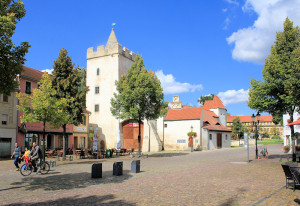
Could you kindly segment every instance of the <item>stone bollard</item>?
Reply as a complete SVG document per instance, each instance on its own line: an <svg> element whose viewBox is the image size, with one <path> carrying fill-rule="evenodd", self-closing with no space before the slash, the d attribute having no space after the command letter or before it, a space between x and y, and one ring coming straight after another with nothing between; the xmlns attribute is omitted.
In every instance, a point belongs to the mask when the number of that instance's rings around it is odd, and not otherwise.
<svg viewBox="0 0 300 206"><path fill-rule="evenodd" d="M124 175L123 174L123 162L114 162L113 167L113 175L118 176Z"/></svg>
<svg viewBox="0 0 300 206"><path fill-rule="evenodd" d="M102 178L102 163L96 163L92 165L92 170L91 177L94 178Z"/></svg>
<svg viewBox="0 0 300 206"><path fill-rule="evenodd" d="M131 163L131 172L134 173L139 173L140 171L140 160L133 160Z"/></svg>

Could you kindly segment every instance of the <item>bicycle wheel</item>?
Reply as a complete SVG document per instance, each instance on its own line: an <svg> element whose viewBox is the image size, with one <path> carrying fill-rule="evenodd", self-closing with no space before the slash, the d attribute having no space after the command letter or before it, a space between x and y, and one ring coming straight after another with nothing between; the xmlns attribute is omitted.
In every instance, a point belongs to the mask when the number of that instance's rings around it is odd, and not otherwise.
<svg viewBox="0 0 300 206"><path fill-rule="evenodd" d="M40 170L41 175L42 174L47 174L49 171L50 170L50 166L48 162L42 162Z"/></svg>
<svg viewBox="0 0 300 206"><path fill-rule="evenodd" d="M23 176L27 176L31 174L33 169L32 165L27 163L24 163L21 167L20 172Z"/></svg>

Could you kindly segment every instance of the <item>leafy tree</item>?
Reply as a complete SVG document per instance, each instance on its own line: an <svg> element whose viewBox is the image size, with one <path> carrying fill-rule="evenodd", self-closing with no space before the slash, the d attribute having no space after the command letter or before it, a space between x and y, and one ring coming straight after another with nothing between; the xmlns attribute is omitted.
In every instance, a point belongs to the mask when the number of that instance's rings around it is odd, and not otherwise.
<svg viewBox="0 0 300 206"><path fill-rule="evenodd" d="M249 100L248 104L250 108L267 112L273 115L288 113L292 122L293 120L293 113L298 109L299 111L300 101L300 31L299 27L293 27L293 22L286 18L283 32L277 32L275 44L271 46L271 54L266 58L264 68L262 71L263 74L262 81L251 79L251 87L249 90ZM290 125L291 131L291 136L294 137L294 127Z"/></svg>
<svg viewBox="0 0 300 206"><path fill-rule="evenodd" d="M43 123L43 142L45 142L45 131L46 123L50 123L55 127L59 126L53 123L53 119L59 119L66 118L68 115L65 114L65 109L67 105L67 100L63 98L58 100L54 97L56 93L52 86L52 81L47 73L44 73L41 80L39 89L33 89L33 96L28 95L24 93L18 93L17 96L21 104L16 106L18 110L24 114L21 117L21 122L39 122ZM45 159L45 143L43 148L44 154L44 161Z"/></svg>
<svg viewBox="0 0 300 206"><path fill-rule="evenodd" d="M56 91L55 97L58 99L64 98L68 100L74 100L72 101L68 101L68 104L66 108L66 112L69 118L56 119L57 123L61 125L63 129L63 157L65 157L66 147L66 139L68 138L66 134L66 125L70 124L79 125L82 121L83 117L82 114L85 107L85 98L87 90L87 87L84 87L81 83L83 79L79 68L75 68L71 58L68 54L67 50L63 48L60 52L58 57L56 61L54 61L53 70L52 74L54 79L52 81L53 87Z"/></svg>
<svg viewBox="0 0 300 206"><path fill-rule="evenodd" d="M114 96L111 100L111 111L114 116L123 119L133 119L138 121L139 125L139 133L138 137L139 149L139 156L141 153L141 141L140 126L143 119L151 120L156 119L160 116L165 114L168 103L163 100L164 98L163 90L161 86L160 81L157 77L152 71L148 72L144 65L142 56L141 58L137 53L137 55L134 62L128 72L127 76L121 76L120 80L115 82L117 89L118 93L114 93Z"/></svg>
<svg viewBox="0 0 300 206"><path fill-rule="evenodd" d="M86 93L88 90L88 88L86 86L86 69L84 68L80 68L78 69L81 81L80 82L79 92L81 93L85 93L84 92ZM83 98L83 100L82 100L84 104L85 105L83 105L85 109L86 107L86 95L84 95Z"/></svg>
<svg viewBox="0 0 300 206"><path fill-rule="evenodd" d="M240 123L240 119L241 118L237 117L233 120L232 131L232 137L235 139L240 139L243 135L243 126L241 122Z"/></svg>
<svg viewBox="0 0 300 206"><path fill-rule="evenodd" d="M208 100L213 100L213 99L215 95L213 94L209 94L211 95L199 96L201 97L197 100L200 105L204 105L205 101Z"/></svg>
<svg viewBox="0 0 300 206"><path fill-rule="evenodd" d="M18 1L12 0L0 0L0 55L0 93L8 95L12 92L16 91L18 87L18 82L15 80L18 74L21 74L22 70L22 65L25 61L25 55L28 51L29 46L28 42L22 42L19 46L15 46L12 41L12 37L16 28L16 24L25 16L26 12L23 2L19 0Z"/></svg>
<svg viewBox="0 0 300 206"><path fill-rule="evenodd" d="M278 125L279 124L283 125L283 115L281 114L273 114L273 120L272 120L274 124Z"/></svg>

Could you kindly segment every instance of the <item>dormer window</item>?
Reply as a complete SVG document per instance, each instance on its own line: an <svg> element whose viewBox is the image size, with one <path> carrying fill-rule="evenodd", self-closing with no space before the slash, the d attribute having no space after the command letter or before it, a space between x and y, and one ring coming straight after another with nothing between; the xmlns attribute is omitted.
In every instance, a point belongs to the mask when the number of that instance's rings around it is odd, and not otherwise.
<svg viewBox="0 0 300 206"><path fill-rule="evenodd" d="M216 125L220 125L220 123L216 123Z"/></svg>

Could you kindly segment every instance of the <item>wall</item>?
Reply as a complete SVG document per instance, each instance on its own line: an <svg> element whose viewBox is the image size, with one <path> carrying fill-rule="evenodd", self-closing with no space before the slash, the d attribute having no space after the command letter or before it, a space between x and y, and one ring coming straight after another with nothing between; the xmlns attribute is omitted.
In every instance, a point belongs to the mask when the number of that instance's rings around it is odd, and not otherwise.
<svg viewBox="0 0 300 206"><path fill-rule="evenodd" d="M194 138L194 149L199 148L200 146L200 120L184 120L180 121L164 121L164 123L168 125L164 129L164 146L165 150L188 150L188 138L187 133L191 131L191 126L193 126L193 131L197 133L197 136L198 137ZM183 143L177 143L178 140Z"/></svg>
<svg viewBox="0 0 300 206"><path fill-rule="evenodd" d="M283 117L284 137L284 145L290 144L291 142L291 131L290 126L287 126L288 122L286 121L291 118L290 117L288 114L284 114ZM299 117L300 119L300 114L296 112L293 114L293 118L295 122ZM294 132L299 132L300 134L300 125L294 125ZM299 139L298 142L295 144L299 144L300 143Z"/></svg>
<svg viewBox="0 0 300 206"><path fill-rule="evenodd" d="M224 132L212 131L208 131L208 149L211 150L217 149L217 134L220 133L222 134L222 148L226 148L231 147L231 139L230 132ZM209 139L209 135L211 134L212 136L212 140ZM227 134L227 138L226 140L226 136Z"/></svg>

